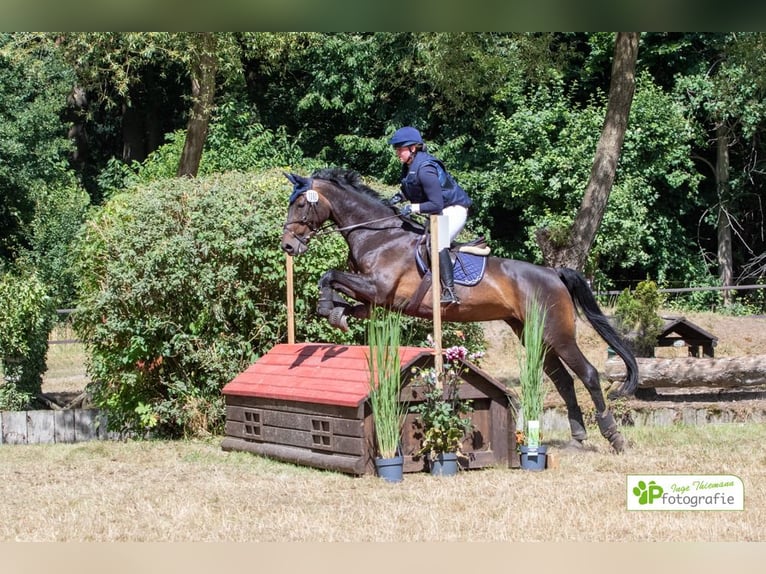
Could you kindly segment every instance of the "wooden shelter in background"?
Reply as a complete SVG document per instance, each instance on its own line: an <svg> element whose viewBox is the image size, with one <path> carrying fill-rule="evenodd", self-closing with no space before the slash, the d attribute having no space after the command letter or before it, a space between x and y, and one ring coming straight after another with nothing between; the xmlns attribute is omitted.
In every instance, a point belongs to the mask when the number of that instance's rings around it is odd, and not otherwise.
<svg viewBox="0 0 766 574"><path fill-rule="evenodd" d="M766 384L766 355L714 358L714 349L718 342L718 338L682 317L663 317L664 323L663 331L657 337L656 347L688 347L688 356L671 358L637 357L639 382L635 397L641 399L653 398L657 396L656 389L718 388L723 389L744 389L748 387L758 387ZM611 382L622 381L627 375L624 363L619 359L611 357L605 363L604 375Z"/></svg>
<svg viewBox="0 0 766 574"><path fill-rule="evenodd" d="M293 463L358 475L374 473L375 444L373 419L369 402L368 347L306 343L277 345L223 388L226 408L226 435L222 443L223 450L245 451ZM468 469L496 466L518 466L515 437L515 419L510 397L504 386L474 365L466 361L458 396L473 401L473 431L463 443L461 464ZM434 367L435 356L428 348L402 347L399 352L402 369L400 399L412 405L423 400L423 389L416 384L411 369ZM417 414L408 413L404 425L402 444L406 472L417 472L426 469L426 459L420 454L421 438Z"/></svg>
<svg viewBox="0 0 766 574"><path fill-rule="evenodd" d="M683 317L662 317L664 324L663 329L657 336L657 347L666 347L687 346L689 350L689 357L714 357L714 348L717 344L718 338L690 321Z"/></svg>

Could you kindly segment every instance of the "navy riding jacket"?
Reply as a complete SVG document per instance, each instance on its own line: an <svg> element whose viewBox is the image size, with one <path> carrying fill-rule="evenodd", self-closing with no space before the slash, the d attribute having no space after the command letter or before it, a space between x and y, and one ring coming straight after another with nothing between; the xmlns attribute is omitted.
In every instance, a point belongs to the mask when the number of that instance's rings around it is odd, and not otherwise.
<svg viewBox="0 0 766 574"><path fill-rule="evenodd" d="M418 151L410 165L404 165L402 170L401 191L410 202L420 204L420 212L424 214L440 214L445 207L456 205L460 205L468 208L473 202L446 169L441 161L424 151Z"/></svg>

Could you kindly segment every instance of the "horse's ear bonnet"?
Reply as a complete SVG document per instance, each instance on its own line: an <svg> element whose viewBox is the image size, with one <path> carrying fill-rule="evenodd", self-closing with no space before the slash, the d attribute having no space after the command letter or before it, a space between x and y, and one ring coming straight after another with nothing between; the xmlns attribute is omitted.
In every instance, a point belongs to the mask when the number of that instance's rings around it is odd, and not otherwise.
<svg viewBox="0 0 766 574"><path fill-rule="evenodd" d="M312 179L300 176L296 174L288 173L283 173L293 185L293 191L289 199L289 205L292 205L299 196L312 188Z"/></svg>

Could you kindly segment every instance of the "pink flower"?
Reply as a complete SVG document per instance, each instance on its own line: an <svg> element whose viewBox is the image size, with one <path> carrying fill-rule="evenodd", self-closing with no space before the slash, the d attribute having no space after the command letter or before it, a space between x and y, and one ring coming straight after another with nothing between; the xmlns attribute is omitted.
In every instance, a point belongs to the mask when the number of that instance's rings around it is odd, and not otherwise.
<svg viewBox="0 0 766 574"><path fill-rule="evenodd" d="M445 352L445 356L448 361L462 360L466 358L468 354L467 349L463 346L454 346L449 348Z"/></svg>

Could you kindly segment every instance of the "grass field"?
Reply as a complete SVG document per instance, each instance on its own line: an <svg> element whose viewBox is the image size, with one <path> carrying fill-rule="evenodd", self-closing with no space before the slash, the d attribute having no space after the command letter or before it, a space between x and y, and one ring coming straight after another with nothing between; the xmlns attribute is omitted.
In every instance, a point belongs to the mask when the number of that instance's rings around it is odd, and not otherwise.
<svg viewBox="0 0 766 574"><path fill-rule="evenodd" d="M538 473L496 468L460 473L457 477L438 479L424 473L406 475L403 483L392 485L370 476L356 477L286 464L245 453L221 451L219 438L196 442L100 442L52 445L0 446L0 479L4 496L1 502L0 541L111 542L247 542L544 542L699 542L766 541L762 525L766 523L766 460L766 424L731 424L722 425L623 428L633 447L623 456L612 455L596 429L591 429L591 449L573 452L561 448L568 436L551 432L545 439L559 456L559 467ZM745 511L732 512L643 512L626 510L626 476L630 474L735 474L745 485ZM702 314L689 318L720 337L716 356L733 356L763 352L766 335L763 318L741 319ZM50 346L43 392L80 392L87 381L80 344ZM507 328L490 325L490 347L482 367L500 380L513 380L515 367L514 340ZM579 330L578 341L599 369L606 355L605 344L586 327ZM69 339L68 333L57 333L58 339Z"/></svg>
<svg viewBox="0 0 766 574"><path fill-rule="evenodd" d="M624 432L634 444L626 455L612 455L598 433L593 431L591 449L577 452L558 448L568 436L548 437L560 458L559 468L538 472L496 468L462 472L457 477L437 478L424 473L406 474L403 483L389 484L373 476L356 477L287 464L246 453L221 451L219 438L201 442L101 442L0 447L0 484L4 484L0 541L108 541L349 542L564 541L597 542L681 541L765 541L766 493L762 486L766 480L766 425L728 424L698 427L628 428ZM626 510L626 474L735 474L744 481L745 511L645 512Z"/></svg>

